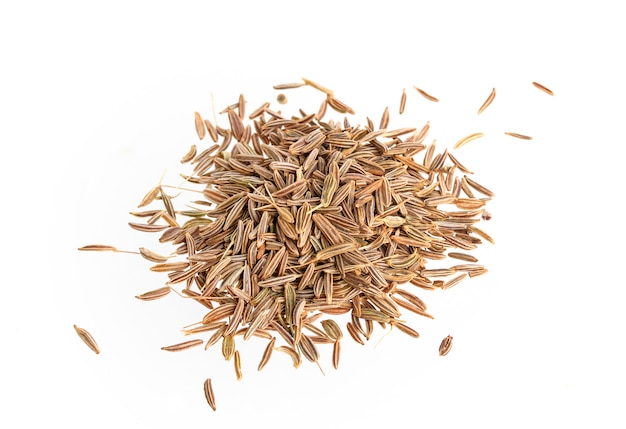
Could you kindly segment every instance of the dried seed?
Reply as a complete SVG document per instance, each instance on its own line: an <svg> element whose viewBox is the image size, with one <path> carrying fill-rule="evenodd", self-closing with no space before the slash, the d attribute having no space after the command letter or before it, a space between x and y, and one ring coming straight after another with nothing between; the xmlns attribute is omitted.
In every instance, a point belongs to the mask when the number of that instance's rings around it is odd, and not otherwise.
<svg viewBox="0 0 626 429"><path fill-rule="evenodd" d="M177 352L189 349L190 348L198 346L202 344L203 344L203 340L199 339L194 339L196 340L191 340L181 343L169 346L161 347L161 350L173 352Z"/></svg>
<svg viewBox="0 0 626 429"><path fill-rule="evenodd" d="M76 332L83 342L93 351L97 354L101 353L100 352L99 348L96 342L90 333L84 329L79 327L75 325L73 325Z"/></svg>
<svg viewBox="0 0 626 429"><path fill-rule="evenodd" d="M266 364L268 363L274 348L275 340L276 342L276 337L272 337L272 338L268 344L264 352L261 360L258 367L258 371L261 371Z"/></svg>
<svg viewBox="0 0 626 429"><path fill-rule="evenodd" d="M532 140L532 137L516 133L512 132L506 132L503 134L520 139L527 140Z"/></svg>
<svg viewBox="0 0 626 429"><path fill-rule="evenodd" d="M441 287L442 291L443 290L449 289L461 282L467 275L466 273L463 273L443 283Z"/></svg>
<svg viewBox="0 0 626 429"><path fill-rule="evenodd" d="M470 135L469 135L460 140L454 145L454 149L458 149L468 143L474 140L484 136L484 134L482 133L475 133Z"/></svg>
<svg viewBox="0 0 626 429"><path fill-rule="evenodd" d="M276 350L287 354L292 358L294 368L298 368L299 367L301 363L301 359L300 355L296 350L291 347L285 346L280 346L276 348Z"/></svg>
<svg viewBox="0 0 626 429"><path fill-rule="evenodd" d="M337 339L333 344L333 351L332 356L333 368L338 369L341 347L341 342Z"/></svg>
<svg viewBox="0 0 626 429"><path fill-rule="evenodd" d="M300 83L288 83L284 84L274 85L273 88L277 90L282 90L287 89L298 88L306 85L306 83L298 82Z"/></svg>
<svg viewBox="0 0 626 429"><path fill-rule="evenodd" d="M240 353L237 349L234 354L234 367L237 379L237 380L241 380L242 376L241 365Z"/></svg>
<svg viewBox="0 0 626 429"><path fill-rule="evenodd" d="M479 260L478 259L471 255L465 254L466 253L453 252L449 252L448 255L449 257L453 258L470 262L476 262Z"/></svg>
<svg viewBox="0 0 626 429"><path fill-rule="evenodd" d="M205 136L206 131L205 127L204 122L201 116L198 112L195 112L195 126L197 134L200 140L202 140Z"/></svg>
<svg viewBox="0 0 626 429"><path fill-rule="evenodd" d="M181 158L180 162L182 163L186 163L192 160L193 160L196 155L197 151L197 147L194 143L190 148L188 152Z"/></svg>
<svg viewBox="0 0 626 429"><path fill-rule="evenodd" d="M333 91L329 90L331 89L326 88L319 84L315 82L305 78L301 78L305 84L310 86L326 94L331 96L333 95Z"/></svg>
<svg viewBox="0 0 626 429"><path fill-rule="evenodd" d="M413 87L425 98L429 100L434 102L438 102L439 100L431 95L427 93L421 89L415 86Z"/></svg>
<svg viewBox="0 0 626 429"><path fill-rule="evenodd" d="M552 90L537 82L532 82L533 85L537 88L552 96L554 95Z"/></svg>
<svg viewBox="0 0 626 429"><path fill-rule="evenodd" d="M284 94L280 93L277 97L277 102L280 104L286 104L288 100L286 96Z"/></svg>
<svg viewBox="0 0 626 429"><path fill-rule="evenodd" d="M222 352L223 356L227 361L231 359L235 352L235 344L234 339L232 335L227 335L223 337L222 342Z"/></svg>
<svg viewBox="0 0 626 429"><path fill-rule="evenodd" d="M216 407L215 398L212 386L212 382L210 378L207 378L204 383L204 391L206 399L210 407L215 411L216 411Z"/></svg>
<svg viewBox="0 0 626 429"><path fill-rule="evenodd" d="M163 297L169 294L171 290L170 286L166 286L152 291L141 294L135 297L136 298L145 301L155 300Z"/></svg>
<svg viewBox="0 0 626 429"><path fill-rule="evenodd" d="M495 88L493 88L490 94L483 104L481 106L479 109L477 114L481 114L493 101L495 99L496 93Z"/></svg>
<svg viewBox="0 0 626 429"><path fill-rule="evenodd" d="M453 337L449 335L443 339L439 347L439 356L443 356L447 355L450 350L452 346Z"/></svg>
<svg viewBox="0 0 626 429"><path fill-rule="evenodd" d="M113 246L97 244L92 244L94 245L86 245L79 248L77 249L80 251L109 251L118 252L118 249Z"/></svg>
<svg viewBox="0 0 626 429"><path fill-rule="evenodd" d="M403 114L405 109L406 101L406 89L403 89L400 102L399 114Z"/></svg>

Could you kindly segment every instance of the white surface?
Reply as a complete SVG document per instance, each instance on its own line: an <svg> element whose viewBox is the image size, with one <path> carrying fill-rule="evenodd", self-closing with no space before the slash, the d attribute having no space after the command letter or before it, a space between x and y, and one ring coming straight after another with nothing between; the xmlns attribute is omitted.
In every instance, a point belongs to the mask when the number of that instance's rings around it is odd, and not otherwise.
<svg viewBox="0 0 626 429"><path fill-rule="evenodd" d="M478 3L426 6L390 1L350 6L341 2L224 2L144 3L56 1L0 5L0 119L4 280L0 308L3 365L0 370L1 427L204 427L297 425L301 427L564 427L573 423L587 427L624 427L624 381L622 241L621 213L624 95L623 24L611 2L583 2L555 7L562 2ZM251 109L277 96L271 85L298 80L302 75L326 85L356 110L355 125L369 116L377 123L385 106L391 107L392 124L422 126L427 119L442 150L470 132L487 133L456 153L497 196L489 208L495 218L484 226L499 244L482 246L479 253L490 274L466 281L446 293L420 293L436 319L407 318L422 335L417 341L394 331L376 347L381 330L365 348L345 339L339 371L332 370L329 348L322 349L324 376L308 361L295 371L286 356L277 354L261 373L255 371L264 343L241 344L244 378L237 383L230 362L224 363L217 348L207 353L200 348L177 354L162 352L159 347L182 341L179 329L203 316L203 308L172 295L157 302L139 302L133 296L161 286L165 277L148 271L149 263L131 255L76 252L77 246L102 242L127 249L153 245L157 237L128 229L129 212L166 169L166 182L177 184L177 173L189 171L177 162L196 139L192 112L212 118L211 93L218 111L244 93ZM322 98L308 88L286 92L290 107L316 111ZM103 352L96 356L81 343L71 327L75 323L93 333ZM202 383L207 376L213 377L219 412L212 412L203 398ZM437 357L438 343L450 333L455 343L447 358ZM474 114L494 86L497 100L480 116ZM396 115L402 88L408 88L407 112L401 119ZM424 100L411 87L417 84L442 100L436 104ZM507 138L504 130L533 135L531 142ZM552 98L531 86L533 79L554 89Z"/></svg>

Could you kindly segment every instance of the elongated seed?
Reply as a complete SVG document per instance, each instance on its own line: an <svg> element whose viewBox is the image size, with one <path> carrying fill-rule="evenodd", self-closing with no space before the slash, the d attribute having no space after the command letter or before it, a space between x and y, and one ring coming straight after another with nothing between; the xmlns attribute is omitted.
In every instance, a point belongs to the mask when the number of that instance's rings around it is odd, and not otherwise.
<svg viewBox="0 0 626 429"><path fill-rule="evenodd" d="M532 140L532 137L525 135L512 132L505 132L504 134L509 136L524 140Z"/></svg>
<svg viewBox="0 0 626 429"><path fill-rule="evenodd" d="M442 341L439 347L439 354L440 356L444 356L448 354L452 346L453 337L449 335L442 340Z"/></svg>
<svg viewBox="0 0 626 429"><path fill-rule="evenodd" d="M474 140L484 136L484 134L482 133L475 133L465 137L460 140L454 145L454 149L458 149L461 147Z"/></svg>
<svg viewBox="0 0 626 429"><path fill-rule="evenodd" d="M492 103L495 98L496 94L495 88L493 88L490 94L483 104L481 106L479 109L477 114L479 114L479 115Z"/></svg>
<svg viewBox="0 0 626 429"><path fill-rule="evenodd" d="M204 383L204 391L206 399L210 407L215 411L216 411L216 406L215 397L212 386L212 382L210 378L207 378Z"/></svg>
<svg viewBox="0 0 626 429"><path fill-rule="evenodd" d="M269 361L274 348L275 343L276 341L276 337L272 337L272 338L268 344L264 352L261 360L258 366L258 371L261 371L264 367Z"/></svg>
<svg viewBox="0 0 626 429"><path fill-rule="evenodd" d="M73 325L76 332L81 339L94 353L99 354L100 350L96 342L90 333L86 330L77 326L78 325Z"/></svg>
<svg viewBox="0 0 626 429"><path fill-rule="evenodd" d="M171 288L168 286L166 286L161 288L141 294L135 297L138 299L145 301L155 300L163 297L167 295L171 292Z"/></svg>
<svg viewBox="0 0 626 429"><path fill-rule="evenodd" d="M173 352L177 352L189 349L190 348L198 346L202 344L203 344L203 340L199 339L194 339L196 340L190 340L182 343L176 344L169 346L161 347L161 350Z"/></svg>
<svg viewBox="0 0 626 429"><path fill-rule="evenodd" d="M541 84L537 82L532 82L532 83L535 87L552 96L554 95L553 91Z"/></svg>
<svg viewBox="0 0 626 429"><path fill-rule="evenodd" d="M421 89L416 86L413 87L425 98L429 100L434 102L438 102L439 100Z"/></svg>

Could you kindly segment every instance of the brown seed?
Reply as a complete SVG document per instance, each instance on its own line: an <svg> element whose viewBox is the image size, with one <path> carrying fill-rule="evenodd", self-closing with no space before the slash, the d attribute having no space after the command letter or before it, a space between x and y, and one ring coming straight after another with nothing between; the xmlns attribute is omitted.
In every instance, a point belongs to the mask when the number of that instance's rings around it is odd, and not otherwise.
<svg viewBox="0 0 626 429"><path fill-rule="evenodd" d="M198 346L202 344L203 344L203 340L199 339L194 339L196 340L191 340L181 343L169 346L162 347L161 350L173 352L177 352L189 349L190 348Z"/></svg>
<svg viewBox="0 0 626 429"><path fill-rule="evenodd" d="M168 286L166 286L152 291L141 294L135 297L136 298L145 301L155 300L163 297L167 295L171 292L171 288Z"/></svg>
<svg viewBox="0 0 626 429"><path fill-rule="evenodd" d="M223 337L222 344L222 352L223 356L227 361L231 359L233 356L235 352L235 344L234 339L232 335L227 335Z"/></svg>
<svg viewBox="0 0 626 429"><path fill-rule="evenodd" d="M79 248L77 249L80 251L109 251L118 252L118 249L113 246L97 244L92 244L94 245L86 245Z"/></svg>
<svg viewBox="0 0 626 429"><path fill-rule="evenodd" d="M242 376L241 363L240 354L238 350L236 350L234 354L234 367L237 379L237 380L241 380Z"/></svg>
<svg viewBox="0 0 626 429"><path fill-rule="evenodd" d="M156 186L149 191L148 192L142 199L138 206L139 208L142 207L146 206L156 199L160 191L160 186Z"/></svg>
<svg viewBox="0 0 626 429"><path fill-rule="evenodd" d="M306 85L306 83L298 82L300 83L288 83L284 84L274 85L273 88L277 90L282 90L287 89L298 88Z"/></svg>
<svg viewBox="0 0 626 429"><path fill-rule="evenodd" d="M503 134L520 139L527 140L532 140L532 137L516 133L512 132L506 132Z"/></svg>
<svg viewBox="0 0 626 429"><path fill-rule="evenodd" d="M286 104L288 100L286 96L284 94L280 93L277 97L277 100L279 104Z"/></svg>
<svg viewBox="0 0 626 429"><path fill-rule="evenodd" d="M449 257L466 261L471 262L476 262L479 260L478 259L471 255L465 254L466 253L454 252L449 252L448 255Z"/></svg>
<svg viewBox="0 0 626 429"><path fill-rule="evenodd" d="M398 329L402 332L414 338L419 338L419 333L412 328L400 322L394 322L393 321L392 326L397 328Z"/></svg>
<svg viewBox="0 0 626 429"><path fill-rule="evenodd" d="M443 290L449 289L461 282L467 275L466 273L463 273L443 283L441 287L442 291Z"/></svg>
<svg viewBox="0 0 626 429"><path fill-rule="evenodd" d="M413 87L425 98L429 100L434 102L438 102L439 100L431 95L427 93L421 89L415 86Z"/></svg>
<svg viewBox="0 0 626 429"><path fill-rule="evenodd" d="M305 84L310 86L326 94L331 96L333 95L333 91L315 82L305 78L302 78Z"/></svg>
<svg viewBox="0 0 626 429"><path fill-rule="evenodd" d="M186 163L192 160L196 155L197 151L197 147L194 143L190 148L188 152L181 158L180 162L182 163Z"/></svg>
<svg viewBox="0 0 626 429"><path fill-rule="evenodd" d="M552 90L537 82L532 82L533 85L537 88L552 96L554 95Z"/></svg>
<svg viewBox="0 0 626 429"><path fill-rule="evenodd" d="M403 89L400 102L399 114L403 114L405 109L406 101L406 91L407 90Z"/></svg>
<svg viewBox="0 0 626 429"><path fill-rule="evenodd" d="M493 101L495 99L496 93L495 88L493 88L490 94L483 104L481 106L479 109L477 114L481 114Z"/></svg>
<svg viewBox="0 0 626 429"><path fill-rule="evenodd" d="M337 339L333 344L333 350L332 357L333 367L338 370L339 361L340 357L341 345L340 340Z"/></svg>
<svg viewBox="0 0 626 429"><path fill-rule="evenodd" d="M484 136L484 134L482 133L475 133L470 135L469 135L460 140L454 145L454 149L458 149L461 147L474 140Z"/></svg>
<svg viewBox="0 0 626 429"><path fill-rule="evenodd" d="M439 347L439 356L443 356L447 355L450 350L452 346L453 337L449 335L443 339Z"/></svg>
<svg viewBox="0 0 626 429"><path fill-rule="evenodd" d="M204 383L204 391L206 399L210 407L215 411L216 411L216 407L215 398L212 386L212 382L210 378L207 378Z"/></svg>
<svg viewBox="0 0 626 429"><path fill-rule="evenodd" d="M390 118L389 114L389 110L388 107L386 107L381 118L380 124L379 127L380 130L386 130L386 129L388 126Z"/></svg>
<svg viewBox="0 0 626 429"><path fill-rule="evenodd" d="M97 354L101 353L97 344L91 334L87 331L86 330L75 325L73 325L75 330L78 335L87 346L93 351Z"/></svg>
<svg viewBox="0 0 626 429"><path fill-rule="evenodd" d="M274 348L275 340L276 342L276 337L272 337L272 338L268 344L264 352L261 360L258 366L258 371L261 371L266 364L268 363Z"/></svg>
<svg viewBox="0 0 626 429"><path fill-rule="evenodd" d="M204 122L201 116L198 112L195 112L195 126L197 134L200 140L202 140L205 136L206 131L205 127Z"/></svg>

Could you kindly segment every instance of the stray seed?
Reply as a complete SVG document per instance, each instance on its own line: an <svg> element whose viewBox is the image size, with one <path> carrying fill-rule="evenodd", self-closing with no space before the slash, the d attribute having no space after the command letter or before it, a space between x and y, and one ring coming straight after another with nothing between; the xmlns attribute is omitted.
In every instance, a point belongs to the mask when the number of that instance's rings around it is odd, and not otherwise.
<svg viewBox="0 0 626 429"><path fill-rule="evenodd" d="M203 340L199 339L194 339L196 340L192 340L177 344L169 346L162 347L161 350L173 352L177 352L189 349L190 348L198 346L202 344L203 344Z"/></svg>
<svg viewBox="0 0 626 429"><path fill-rule="evenodd" d="M89 348L97 354L101 353L97 344L94 339L88 331L75 325L73 325L75 330L76 331L78 335Z"/></svg>
<svg viewBox="0 0 626 429"><path fill-rule="evenodd" d="M468 143L474 140L484 136L484 134L482 133L475 133L470 135L469 135L460 140L454 145L454 149L458 149Z"/></svg>
<svg viewBox="0 0 626 429"><path fill-rule="evenodd" d="M553 91L541 84L537 82L532 82L533 85L537 88L552 96L554 95Z"/></svg>
<svg viewBox="0 0 626 429"><path fill-rule="evenodd" d="M112 246L106 245L94 244L92 245L88 245L78 248L78 250L83 251L111 251L116 252L119 250L118 249Z"/></svg>
<svg viewBox="0 0 626 429"><path fill-rule="evenodd" d="M169 294L171 290L170 286L166 286L149 292L144 293L135 297L136 298L145 301L155 300L163 297Z"/></svg>
<svg viewBox="0 0 626 429"><path fill-rule="evenodd" d="M234 352L234 367L237 379L237 380L241 380L243 378L242 377L240 354L238 350Z"/></svg>
<svg viewBox="0 0 626 429"><path fill-rule="evenodd" d="M477 114L481 114L493 101L495 99L496 93L495 88L493 88L489 96L488 97L479 109Z"/></svg>
<svg viewBox="0 0 626 429"><path fill-rule="evenodd" d="M439 100L431 95L427 93L421 89L415 86L413 87L425 98L429 100L434 102L438 102Z"/></svg>
<svg viewBox="0 0 626 429"><path fill-rule="evenodd" d="M261 371L266 364L268 363L272 353L276 339L276 337L272 337L272 338L268 344L264 352L261 360L258 367L258 371Z"/></svg>
<svg viewBox="0 0 626 429"><path fill-rule="evenodd" d="M216 411L216 407L215 398L212 386L211 378L207 378L204 383L204 391L206 399L210 407L215 411Z"/></svg>
<svg viewBox="0 0 626 429"><path fill-rule="evenodd" d="M403 89L401 97L399 112L399 114L403 114L405 109L406 101L406 91L407 90Z"/></svg>
<svg viewBox="0 0 626 429"><path fill-rule="evenodd" d="M282 90L287 89L298 88L306 85L306 83L305 83L299 82L301 83L288 83L284 84L274 85L273 88L277 90Z"/></svg>
<svg viewBox="0 0 626 429"><path fill-rule="evenodd" d="M516 133L512 132L506 132L503 134L520 139L527 140L532 140L532 137Z"/></svg>
<svg viewBox="0 0 626 429"><path fill-rule="evenodd" d="M443 356L447 355L450 350L452 346L453 337L449 335L443 339L439 347L439 356Z"/></svg>
<svg viewBox="0 0 626 429"><path fill-rule="evenodd" d="M331 96L333 95L333 91L315 82L305 78L302 78L305 84L317 89L322 92L326 93L326 94Z"/></svg>
<svg viewBox="0 0 626 429"><path fill-rule="evenodd" d="M336 340L333 345L333 352L332 357L333 367L338 370L339 360L340 358L341 344L340 340Z"/></svg>
<svg viewBox="0 0 626 429"><path fill-rule="evenodd" d="M277 100L279 104L286 104L288 100L286 96L284 94L280 93L277 97Z"/></svg>
<svg viewBox="0 0 626 429"><path fill-rule="evenodd" d="M195 125L197 134L200 140L201 140L205 137L206 131L204 122L201 116L198 112L195 112Z"/></svg>

